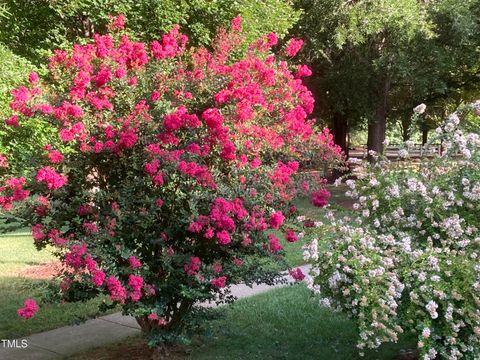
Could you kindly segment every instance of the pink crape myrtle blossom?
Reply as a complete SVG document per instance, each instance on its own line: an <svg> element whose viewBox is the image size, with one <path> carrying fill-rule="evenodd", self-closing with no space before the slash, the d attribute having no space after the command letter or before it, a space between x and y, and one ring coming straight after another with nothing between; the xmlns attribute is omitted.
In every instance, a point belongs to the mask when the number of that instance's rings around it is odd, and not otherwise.
<svg viewBox="0 0 480 360"><path fill-rule="evenodd" d="M221 277L212 279L210 282L213 286L217 288L221 288L225 287L227 279L225 276L223 276Z"/></svg>
<svg viewBox="0 0 480 360"><path fill-rule="evenodd" d="M282 212L275 212L271 214L269 223L272 229L278 229L283 223L285 218Z"/></svg>
<svg viewBox="0 0 480 360"><path fill-rule="evenodd" d="M53 169L49 167L44 167L38 170L36 178L37 182L43 182L47 185L48 189L56 190L64 186L67 181L67 177L58 173Z"/></svg>
<svg viewBox="0 0 480 360"><path fill-rule="evenodd" d="M289 274L291 275L294 280L298 281L302 281L305 277L305 275L300 268L295 268L297 269L291 269L289 270Z"/></svg>
<svg viewBox="0 0 480 360"><path fill-rule="evenodd" d="M287 44L287 46L285 50L286 55L290 57L294 57L301 49L303 45L304 41L301 39L291 39Z"/></svg>
<svg viewBox="0 0 480 360"><path fill-rule="evenodd" d="M325 181L303 169L320 163L332 165L343 159L328 130L317 131L312 114L315 99L302 80L312 72L306 65L289 65L289 59L300 51L302 40L289 41L284 53L273 55L272 48L278 44L278 36L272 33L246 45L240 16L233 19L229 29L220 29L210 47L190 47L178 24L149 44L129 38L124 15L110 17L109 34L98 34L68 50L56 50L49 60L47 72L42 78L32 74L28 83L12 90L12 116L5 120L9 132L16 134L34 118L43 121L54 136L41 147L27 167L21 171L7 153L0 158L0 207L28 221L36 248L53 247L63 266L60 276L60 293L64 300L84 300L102 295L106 298L100 310L121 306L125 313L135 316L142 329L159 342L180 338L185 330L194 325L195 304L203 300L229 301L227 288L234 283L266 280L274 282L281 277L258 266L266 258L284 264L285 251L279 238L269 232L274 229L286 239L286 249L301 236L290 228L297 211L292 202L296 197L322 191Z"/></svg>
<svg viewBox="0 0 480 360"><path fill-rule="evenodd" d="M24 301L24 307L17 310L17 312L18 316L22 317L25 319L30 319L35 316L39 309L37 303L34 299L30 298L29 298Z"/></svg>
<svg viewBox="0 0 480 360"><path fill-rule="evenodd" d="M134 269L141 268L142 264L135 256L130 256L128 260L129 262L130 268Z"/></svg>
<svg viewBox="0 0 480 360"><path fill-rule="evenodd" d="M311 193L311 204L317 207L325 207L328 203L328 199L329 199L331 195L329 191L324 189Z"/></svg>

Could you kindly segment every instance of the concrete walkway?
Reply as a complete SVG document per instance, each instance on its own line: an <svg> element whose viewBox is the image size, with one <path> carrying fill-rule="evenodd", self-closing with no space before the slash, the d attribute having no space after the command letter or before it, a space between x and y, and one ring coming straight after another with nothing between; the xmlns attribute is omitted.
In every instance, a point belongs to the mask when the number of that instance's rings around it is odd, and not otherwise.
<svg viewBox="0 0 480 360"><path fill-rule="evenodd" d="M130 316L124 316L119 313L116 313L87 321L79 325L61 327L53 330L40 333L21 339L17 339L16 343L8 343L0 338L0 360L53 360L64 359L71 355L120 341L128 337L140 334L140 329L135 319ZM283 284L272 286L262 284L249 287L243 284L232 286L232 294L238 298L248 297L254 295L279 287L286 286ZM300 266L305 274L308 270L308 265ZM205 303L201 306L212 307L216 305L213 303ZM291 276L285 275L286 278L290 284L292 281Z"/></svg>

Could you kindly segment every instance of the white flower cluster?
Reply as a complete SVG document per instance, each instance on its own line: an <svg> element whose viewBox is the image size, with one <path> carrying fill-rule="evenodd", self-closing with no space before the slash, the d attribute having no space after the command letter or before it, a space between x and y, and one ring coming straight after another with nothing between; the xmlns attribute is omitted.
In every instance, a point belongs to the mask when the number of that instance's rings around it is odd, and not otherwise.
<svg viewBox="0 0 480 360"><path fill-rule="evenodd" d="M318 228L312 228L314 240L304 248L304 258L312 263L315 270L308 278L307 283L312 290L321 297L321 305L345 311L357 320L360 331L359 350L378 347L385 342L397 341L404 331L415 331L418 336L418 346L422 359L480 359L480 137L476 134L465 134L458 129L461 113L450 116L437 131L442 140L444 151L441 155L426 160L414 169L403 162L390 163L380 157L375 165L364 165L363 175L356 181L347 179L348 195L355 200L353 219L336 219L329 213L333 240L325 251L319 251Z"/></svg>

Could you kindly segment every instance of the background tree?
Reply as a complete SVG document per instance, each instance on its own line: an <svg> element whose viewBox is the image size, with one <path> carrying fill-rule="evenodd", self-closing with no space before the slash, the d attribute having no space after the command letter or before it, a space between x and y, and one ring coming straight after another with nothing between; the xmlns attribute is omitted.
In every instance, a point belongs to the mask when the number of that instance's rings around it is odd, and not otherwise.
<svg viewBox="0 0 480 360"><path fill-rule="evenodd" d="M12 51L38 64L43 55L57 48L64 48L73 43L92 37L93 33L105 31L111 14L125 14L131 27L129 35L138 40L147 41L157 38L160 33L167 31L175 24L179 24L185 34L189 36L193 45L204 45L209 44L217 27L226 26L233 17L241 15L244 20L244 28L247 39L251 41L272 31L277 32L281 38L298 19L300 13L292 7L290 0L235 1L225 0L210 1L206 0L140 0L60 0L54 1L32 0L4 0L3 9L4 18L0 23L0 42L8 45Z"/></svg>
<svg viewBox="0 0 480 360"><path fill-rule="evenodd" d="M47 139L51 135L46 129L45 124L37 120L28 123L23 127L14 135L13 127L4 125L0 127L0 154L12 153L12 160L9 165L11 167L25 168L29 163L31 166L32 156L43 144L48 143ZM33 71L37 68L27 60L19 56L14 54L6 47L0 44L0 61L2 65L0 73L0 113L2 116L2 120L9 118L12 112L9 106L11 99L10 90L27 81L29 71Z"/></svg>
<svg viewBox="0 0 480 360"><path fill-rule="evenodd" d="M411 113L412 108L422 101L430 104L456 96L461 98L478 84L479 0L460 1L456 0L435 1L403 0L392 1L380 0L354 1L333 0L297 0L295 5L305 11L293 32L306 39L305 60L313 65L313 73L310 84L317 98L316 114L330 123L336 143L347 151L347 135L352 127L368 124L368 149L382 151L388 118L404 119L404 113Z"/></svg>

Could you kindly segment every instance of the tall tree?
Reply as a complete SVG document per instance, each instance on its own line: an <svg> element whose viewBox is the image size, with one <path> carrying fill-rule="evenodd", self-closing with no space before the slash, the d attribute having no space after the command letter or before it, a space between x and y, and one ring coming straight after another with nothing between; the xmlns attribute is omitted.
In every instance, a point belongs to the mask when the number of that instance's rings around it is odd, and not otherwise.
<svg viewBox="0 0 480 360"><path fill-rule="evenodd" d="M305 11L294 31L307 40L304 55L312 65L314 72L311 82L317 96L317 114L330 122L337 143L346 149L346 138L349 127L367 122L368 126L368 148L377 152L382 150L388 118L400 117L420 102L434 102L441 98L447 98L465 91L478 83L479 45L479 0L370 0L356 1L334 0L297 0L295 5Z"/></svg>

